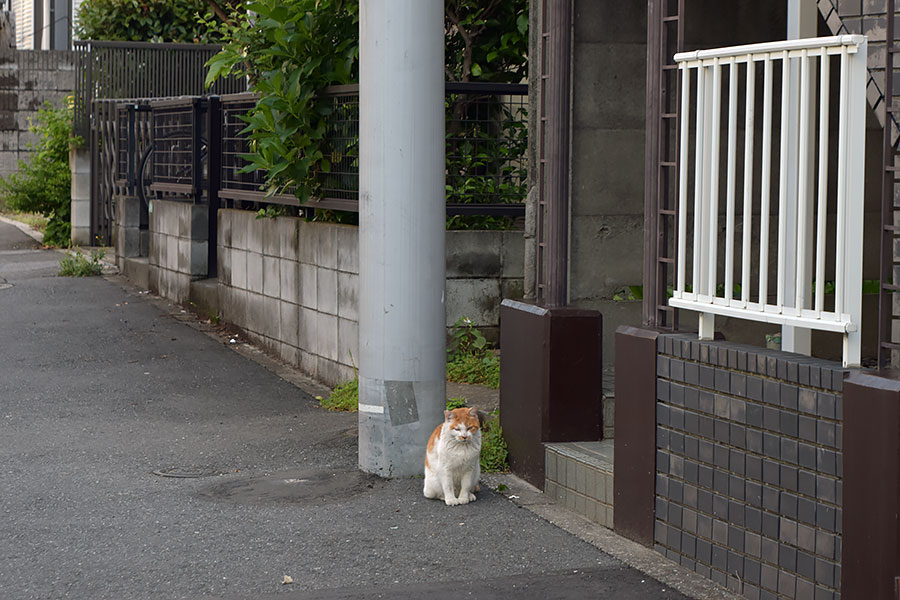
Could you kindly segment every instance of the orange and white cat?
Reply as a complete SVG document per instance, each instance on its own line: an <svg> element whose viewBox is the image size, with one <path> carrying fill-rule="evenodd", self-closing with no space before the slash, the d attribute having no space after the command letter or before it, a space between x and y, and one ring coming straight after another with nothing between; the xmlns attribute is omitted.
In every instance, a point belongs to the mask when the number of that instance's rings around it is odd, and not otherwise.
<svg viewBox="0 0 900 600"><path fill-rule="evenodd" d="M464 408L444 412L445 421L435 429L428 441L425 462L424 494L426 498L443 499L448 506L465 504L477 500L474 492L478 490L478 482L480 475L480 464L479 460L482 441L479 418L476 407Z"/></svg>

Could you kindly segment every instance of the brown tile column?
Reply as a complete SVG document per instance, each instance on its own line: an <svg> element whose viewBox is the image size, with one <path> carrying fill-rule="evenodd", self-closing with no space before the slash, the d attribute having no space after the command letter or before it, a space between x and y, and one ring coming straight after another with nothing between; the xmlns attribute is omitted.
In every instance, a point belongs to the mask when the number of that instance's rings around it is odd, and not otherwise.
<svg viewBox="0 0 900 600"><path fill-rule="evenodd" d="M841 585L841 598L880 600L894 598L894 577L900 575L900 551L898 547L900 496L900 390L900 380L854 371L843 383L844 417L843 440L843 503Z"/></svg>
<svg viewBox="0 0 900 600"><path fill-rule="evenodd" d="M656 357L658 332L629 326L620 326L616 332L615 429L614 480L614 528L617 533L647 546L652 546L654 529L656 394Z"/></svg>

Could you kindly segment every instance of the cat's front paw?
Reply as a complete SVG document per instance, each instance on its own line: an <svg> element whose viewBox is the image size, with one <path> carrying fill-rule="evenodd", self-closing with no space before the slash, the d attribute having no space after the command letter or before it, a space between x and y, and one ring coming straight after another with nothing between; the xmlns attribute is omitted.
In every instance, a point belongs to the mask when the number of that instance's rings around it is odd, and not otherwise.
<svg viewBox="0 0 900 600"><path fill-rule="evenodd" d="M448 495L445 499L445 504L448 506L453 506L458 505L462 503L459 499L449 496Z"/></svg>
<svg viewBox="0 0 900 600"><path fill-rule="evenodd" d="M473 502L477 499L475 494L470 492L468 495L468 502Z"/></svg>

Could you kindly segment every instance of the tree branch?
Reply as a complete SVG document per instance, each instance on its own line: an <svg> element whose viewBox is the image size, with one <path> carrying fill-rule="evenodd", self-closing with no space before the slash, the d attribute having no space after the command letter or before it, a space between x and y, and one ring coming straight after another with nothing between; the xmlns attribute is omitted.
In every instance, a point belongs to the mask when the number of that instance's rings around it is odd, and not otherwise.
<svg viewBox="0 0 900 600"><path fill-rule="evenodd" d="M230 17L216 0L207 0L207 2L210 7L219 19L223 22L227 24L233 23Z"/></svg>

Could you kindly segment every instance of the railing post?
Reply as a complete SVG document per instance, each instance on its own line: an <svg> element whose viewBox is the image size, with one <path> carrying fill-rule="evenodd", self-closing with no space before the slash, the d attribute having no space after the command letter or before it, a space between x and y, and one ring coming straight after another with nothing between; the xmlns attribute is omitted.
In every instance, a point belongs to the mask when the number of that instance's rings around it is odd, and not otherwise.
<svg viewBox="0 0 900 600"><path fill-rule="evenodd" d="M715 331L715 315L712 313L701 312L699 315L699 325L698 327L699 339L704 340L713 340Z"/></svg>
<svg viewBox="0 0 900 600"><path fill-rule="evenodd" d="M845 237L843 241L844 256L836 259L843 262L843 307L857 328L844 334L843 345L843 366L859 366L861 356L862 286L863 248L862 249L864 187L866 87L867 77L867 42L863 40L849 60L849 88L847 100L846 118L842 112L841 119L847 118L848 141L845 184L847 200L844 204L844 215L838 214L837 218L847 220L842 232Z"/></svg>
<svg viewBox="0 0 900 600"><path fill-rule="evenodd" d="M223 129L221 104L219 96L209 96L207 107L207 162L208 166L207 193L209 214L208 215L208 277L216 277L218 272L217 235L218 229L218 212L220 207L219 192L221 184L222 130Z"/></svg>

